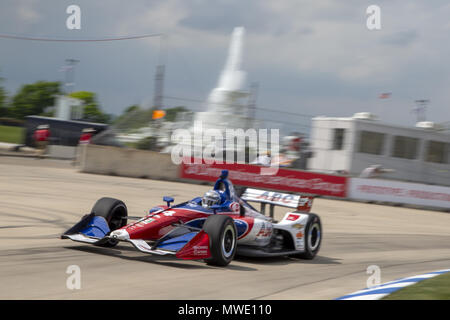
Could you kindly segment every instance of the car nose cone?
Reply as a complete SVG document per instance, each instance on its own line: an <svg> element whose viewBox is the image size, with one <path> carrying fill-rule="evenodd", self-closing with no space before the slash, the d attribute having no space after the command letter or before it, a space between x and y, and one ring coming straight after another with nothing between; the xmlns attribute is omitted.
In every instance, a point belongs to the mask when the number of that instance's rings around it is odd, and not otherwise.
<svg viewBox="0 0 450 320"><path fill-rule="evenodd" d="M126 230L120 229L121 230L116 230L112 232L111 231L110 237L114 238L112 239L125 240L129 240L130 238L129 234Z"/></svg>

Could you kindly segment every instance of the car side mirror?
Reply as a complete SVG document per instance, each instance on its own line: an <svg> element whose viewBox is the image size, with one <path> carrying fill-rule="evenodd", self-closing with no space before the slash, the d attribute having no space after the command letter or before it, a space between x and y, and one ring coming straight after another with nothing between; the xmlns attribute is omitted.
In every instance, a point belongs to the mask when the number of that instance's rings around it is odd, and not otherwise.
<svg viewBox="0 0 450 320"><path fill-rule="evenodd" d="M164 202L166 202L168 207L170 207L170 203L173 202L174 202L174 198L169 196L164 196L163 199Z"/></svg>

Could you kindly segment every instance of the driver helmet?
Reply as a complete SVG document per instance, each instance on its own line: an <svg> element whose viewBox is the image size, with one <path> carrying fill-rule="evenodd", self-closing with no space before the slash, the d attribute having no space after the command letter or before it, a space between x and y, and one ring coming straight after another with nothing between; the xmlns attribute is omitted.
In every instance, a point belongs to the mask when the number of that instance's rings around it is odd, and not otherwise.
<svg viewBox="0 0 450 320"><path fill-rule="evenodd" d="M220 204L221 200L221 196L218 191L212 190L208 191L207 191L202 198L202 207L206 208L210 208L213 204L214 205Z"/></svg>

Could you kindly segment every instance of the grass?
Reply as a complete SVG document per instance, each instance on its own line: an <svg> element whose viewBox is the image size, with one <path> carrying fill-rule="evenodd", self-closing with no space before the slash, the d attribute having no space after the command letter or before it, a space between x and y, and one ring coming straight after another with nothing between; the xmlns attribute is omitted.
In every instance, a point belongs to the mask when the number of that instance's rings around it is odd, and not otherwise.
<svg viewBox="0 0 450 320"><path fill-rule="evenodd" d="M389 295L383 298L383 300L450 300L450 272L425 280L396 291Z"/></svg>
<svg viewBox="0 0 450 320"><path fill-rule="evenodd" d="M4 142L11 143L19 144L23 143L24 132L24 128L21 127L7 126L0 125L0 142Z"/></svg>

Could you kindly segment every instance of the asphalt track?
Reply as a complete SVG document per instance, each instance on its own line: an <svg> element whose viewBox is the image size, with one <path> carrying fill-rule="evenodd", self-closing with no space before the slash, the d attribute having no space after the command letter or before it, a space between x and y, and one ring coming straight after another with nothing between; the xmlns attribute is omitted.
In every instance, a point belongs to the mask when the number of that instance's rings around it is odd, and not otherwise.
<svg viewBox="0 0 450 320"><path fill-rule="evenodd" d="M152 205L161 204L163 195L172 195L178 203L205 192L209 187L189 184L78 173L67 161L41 160L0 156L0 299L302 299L332 299L366 287L367 267L374 264L381 268L381 283L395 279L450 267L450 214L447 213L325 199L316 199L312 209L322 217L324 236L321 250L315 260L308 261L291 258L256 259L238 258L225 268L208 266L200 261L184 261L169 257L158 257L142 254L125 244L112 249L96 247L59 239L59 234L79 220L82 214L88 213L98 197L107 196L122 199L128 206L130 215L143 215ZM66 286L68 275L66 271L69 265L78 265L81 270L81 290L69 290ZM281 218L284 210L278 207L275 218Z"/></svg>

